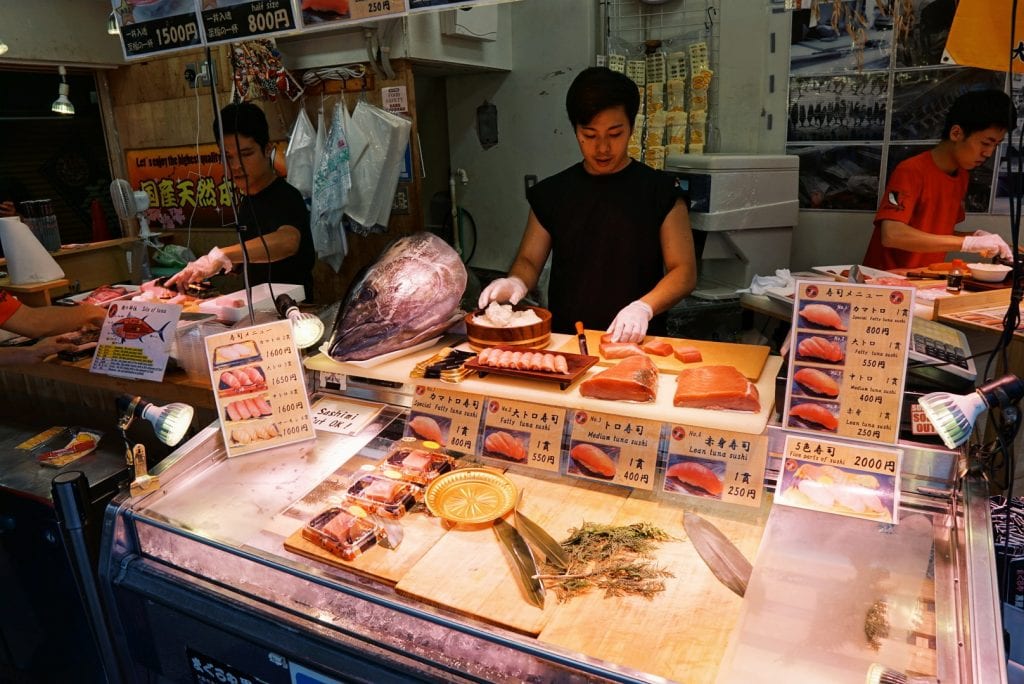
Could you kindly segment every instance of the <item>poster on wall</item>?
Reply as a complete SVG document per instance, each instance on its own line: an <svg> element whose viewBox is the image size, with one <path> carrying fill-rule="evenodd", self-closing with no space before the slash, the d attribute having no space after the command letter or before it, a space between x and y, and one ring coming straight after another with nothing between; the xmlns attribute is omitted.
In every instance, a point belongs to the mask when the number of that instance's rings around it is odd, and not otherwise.
<svg viewBox="0 0 1024 684"><path fill-rule="evenodd" d="M123 51L126 59L145 57L158 53L164 53L195 47L202 44L198 0L112 0L112 6L118 21Z"/></svg>
<svg viewBox="0 0 1024 684"><path fill-rule="evenodd" d="M843 0L836 2L818 3L816 8L807 7L793 11L790 56L790 71L792 75L804 75L889 69L893 29L892 17L880 3L869 3L872 7L865 7L863 0Z"/></svg>
<svg viewBox="0 0 1024 684"><path fill-rule="evenodd" d="M304 0L301 4L301 24L303 29L310 30L338 28L340 25L393 17L406 14L406 0Z"/></svg>
<svg viewBox="0 0 1024 684"><path fill-rule="evenodd" d="M894 140L938 140L942 138L946 114L955 99L969 90L993 88L1002 90L1006 73L970 68L957 69L933 69L894 73L892 120L890 137Z"/></svg>
<svg viewBox="0 0 1024 684"><path fill-rule="evenodd" d="M874 73L791 77L787 137L789 142L855 140L883 140L887 111L888 75L884 72Z"/></svg>
<svg viewBox="0 0 1024 684"><path fill-rule="evenodd" d="M148 193L150 206L144 213L154 230L168 230L196 225L206 227L231 225L234 221L231 196L232 184L224 175L218 145L210 143L202 145L126 150L127 179L132 188ZM287 177L284 163L286 142L274 142L276 149L274 166L278 176Z"/></svg>
<svg viewBox="0 0 1024 684"><path fill-rule="evenodd" d="M787 146L787 154L799 156L798 200L801 209L855 210L872 211L877 209L879 182L881 169L882 147L878 145L816 145L812 146Z"/></svg>
<svg viewBox="0 0 1024 684"><path fill-rule="evenodd" d="M294 0L201 0L202 4L201 14L203 30L206 42L210 44L220 42L245 40L257 37L293 31L298 28Z"/></svg>

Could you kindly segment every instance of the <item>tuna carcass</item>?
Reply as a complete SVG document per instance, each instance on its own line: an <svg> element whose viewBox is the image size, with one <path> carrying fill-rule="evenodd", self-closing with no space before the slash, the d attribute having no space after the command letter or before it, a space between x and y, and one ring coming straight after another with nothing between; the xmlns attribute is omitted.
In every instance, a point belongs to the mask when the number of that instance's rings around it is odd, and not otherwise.
<svg viewBox="0 0 1024 684"><path fill-rule="evenodd" d="M415 345L440 334L463 317L459 304L467 283L467 274L464 264L452 247L432 233L421 232L400 238L391 244L353 287L338 314L328 349L329 356L340 361L363 360Z"/></svg>

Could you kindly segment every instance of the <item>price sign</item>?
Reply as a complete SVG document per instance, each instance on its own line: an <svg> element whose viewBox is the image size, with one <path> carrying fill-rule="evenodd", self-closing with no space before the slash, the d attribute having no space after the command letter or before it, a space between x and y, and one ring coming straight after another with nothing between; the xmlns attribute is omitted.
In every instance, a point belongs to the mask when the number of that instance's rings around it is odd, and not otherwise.
<svg viewBox="0 0 1024 684"><path fill-rule="evenodd" d="M673 425L670 434L666 475L663 487L666 492L719 500L746 506L759 507L763 496L765 467L767 455L767 436L753 435L728 431Z"/></svg>
<svg viewBox="0 0 1024 684"><path fill-rule="evenodd" d="M789 435L786 439L775 501L781 504L881 522L898 523L901 463L903 454L902 450L893 448L874 448L858 445L841 444L808 437Z"/></svg>
<svg viewBox="0 0 1024 684"><path fill-rule="evenodd" d="M201 13L204 33L208 43L244 40L259 36L295 30L297 26L292 0L251 0L244 2L222 0L215 3L217 7L206 9L210 3L204 3L204 8Z"/></svg>
<svg viewBox="0 0 1024 684"><path fill-rule="evenodd" d="M405 0L350 0L351 13L352 19L362 19L377 18L391 15L404 13L406 10Z"/></svg>
<svg viewBox="0 0 1024 684"><path fill-rule="evenodd" d="M484 400L476 395L444 389L417 385L414 392L413 405L403 434L419 439L432 441L465 454L478 454L479 426Z"/></svg>
<svg viewBox="0 0 1024 684"><path fill-rule="evenodd" d="M230 457L315 438L301 361L292 336L291 322L286 320L210 335L204 339L225 446Z"/></svg>
<svg viewBox="0 0 1024 684"><path fill-rule="evenodd" d="M202 44L196 2L126 2L122 0L112 0L112 7L118 17L122 44L125 57L129 59L193 47Z"/></svg>
<svg viewBox="0 0 1024 684"><path fill-rule="evenodd" d="M480 456L519 464L540 470L557 473L560 464L561 440L566 421L566 409L555 409L543 405L500 399L487 399L486 404L485 424Z"/></svg>
<svg viewBox="0 0 1024 684"><path fill-rule="evenodd" d="M397 15L405 14L406 10L405 0L350 0L346 3L320 3L316 9L303 7L301 14L301 20L304 30L337 28L342 24Z"/></svg>
<svg viewBox="0 0 1024 684"><path fill-rule="evenodd" d="M787 427L837 435L855 439L894 444L898 439L908 344L910 339L914 294L913 288L857 284L797 281L794 311L795 332L791 337L789 375L783 424Z"/></svg>
<svg viewBox="0 0 1024 684"><path fill-rule="evenodd" d="M346 398L322 397L311 406L313 424L315 429L346 435L356 435L372 420L379 414L384 405L378 403L368 402Z"/></svg>
<svg viewBox="0 0 1024 684"><path fill-rule="evenodd" d="M110 305L100 333L90 368L90 372L124 378L162 381L181 310L179 305L128 301L115 302Z"/></svg>
<svg viewBox="0 0 1024 684"><path fill-rule="evenodd" d="M568 475L614 483L644 490L653 490L661 428L661 422L623 417L615 415L576 410L573 417L569 448L569 457L566 469Z"/></svg>

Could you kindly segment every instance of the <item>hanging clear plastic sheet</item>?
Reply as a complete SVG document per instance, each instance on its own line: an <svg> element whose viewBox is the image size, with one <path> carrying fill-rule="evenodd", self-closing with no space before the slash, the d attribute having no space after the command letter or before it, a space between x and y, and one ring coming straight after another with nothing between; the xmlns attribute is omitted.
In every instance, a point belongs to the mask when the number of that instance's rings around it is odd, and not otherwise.
<svg viewBox="0 0 1024 684"><path fill-rule="evenodd" d="M340 102L334 109L331 126L326 140L326 144L313 177L313 188L311 220L314 247L319 258L338 271L347 251L347 244L342 221L352 182L349 164L350 152L345 137L343 120L344 103Z"/></svg>
<svg viewBox="0 0 1024 684"><path fill-rule="evenodd" d="M355 232L364 235L374 232L386 232L403 160L412 125L410 120L361 101L357 105L352 117L352 123L366 139L366 149L352 169L352 188L346 213L351 221L350 228Z"/></svg>
<svg viewBox="0 0 1024 684"><path fill-rule="evenodd" d="M286 152L286 160L288 172L288 183L299 190L304 199L310 199L312 192L314 168L314 154L316 142L316 132L308 115L305 110L300 108L289 142Z"/></svg>

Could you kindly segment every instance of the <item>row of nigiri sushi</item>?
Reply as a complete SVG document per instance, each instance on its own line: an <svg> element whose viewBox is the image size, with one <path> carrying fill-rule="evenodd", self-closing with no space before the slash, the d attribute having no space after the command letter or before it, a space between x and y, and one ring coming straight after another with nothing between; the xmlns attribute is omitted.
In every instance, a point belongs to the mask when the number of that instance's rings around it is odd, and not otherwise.
<svg viewBox="0 0 1024 684"><path fill-rule="evenodd" d="M229 402L225 406L225 412L228 420L233 421L245 420L270 416L273 412L270 403L262 394L251 398L241 399Z"/></svg>
<svg viewBox="0 0 1024 684"><path fill-rule="evenodd" d="M565 374L569 372L566 358L561 354L545 352L503 350L491 347L482 350L477 357L477 363L491 367Z"/></svg>
<svg viewBox="0 0 1024 684"><path fill-rule="evenodd" d="M280 436L280 432L274 423L267 421L252 425L239 426L231 429L229 434L232 441L237 444L244 445L259 441L272 439Z"/></svg>
<svg viewBox="0 0 1024 684"><path fill-rule="evenodd" d="M248 366L248 367L225 370L219 375L219 384L222 389L237 389L265 384L265 376L262 370L259 366Z"/></svg>

